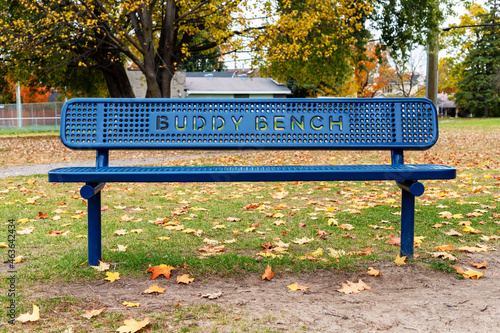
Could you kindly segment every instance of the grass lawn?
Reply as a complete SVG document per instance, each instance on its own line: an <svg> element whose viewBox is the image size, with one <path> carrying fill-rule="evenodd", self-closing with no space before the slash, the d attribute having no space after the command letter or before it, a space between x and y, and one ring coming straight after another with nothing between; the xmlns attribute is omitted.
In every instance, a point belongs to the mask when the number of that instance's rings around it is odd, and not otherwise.
<svg viewBox="0 0 500 333"><path fill-rule="evenodd" d="M188 274L198 280L213 275L222 277L262 274L269 264L275 273L313 272L322 269L341 271L364 270L375 262L395 260L400 245L395 245L400 229L400 191L394 182L298 182L276 183L159 183L147 184L113 183L106 185L102 195L103 258L119 276L150 279L149 267L162 264L174 266L173 276ZM447 260L435 252L445 252L459 258L469 251L491 251L500 245L500 214L497 206L500 200L500 119L462 119L440 123L440 141L431 150L420 152L406 152L405 163L431 163L451 165L457 168L457 179L447 181L423 181L427 191L416 201L415 232L417 239L415 260L435 269L455 274L454 260ZM29 298L29 290L35 286L88 281L106 278L106 273L87 267L86 202L79 195L80 184L49 184L46 175L2 179L0 183L0 242L7 243L9 218L15 221L15 254L22 257L17 265L17 313L31 312L31 302L37 302L47 313L63 301L69 304L79 304L79 300L34 300ZM176 165L355 164L390 163L390 152L262 152L169 162ZM92 329L103 327L116 329L123 317L110 313L95 319ZM8 286L5 277L9 276L6 267L2 272L2 290ZM1 256L7 261L8 248L0 248ZM6 318L6 306L1 306L0 318ZM195 310L210 313L217 310L211 307ZM7 304L9 298L4 293L0 297L2 304ZM172 311L172 316L183 316L181 312Z"/></svg>

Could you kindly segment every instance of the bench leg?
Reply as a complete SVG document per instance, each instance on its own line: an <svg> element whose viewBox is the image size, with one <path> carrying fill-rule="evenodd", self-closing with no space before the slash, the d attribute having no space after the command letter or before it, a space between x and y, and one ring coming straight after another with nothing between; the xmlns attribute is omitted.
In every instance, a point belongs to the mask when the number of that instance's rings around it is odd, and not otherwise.
<svg viewBox="0 0 500 333"><path fill-rule="evenodd" d="M98 266L99 262L98 262L101 258L101 195L100 191L88 199L88 261L89 265L94 266Z"/></svg>
<svg viewBox="0 0 500 333"><path fill-rule="evenodd" d="M402 190L402 197L401 220L401 244L400 255L409 257L409 258L413 257L414 249L414 218L415 200L415 196L406 190Z"/></svg>

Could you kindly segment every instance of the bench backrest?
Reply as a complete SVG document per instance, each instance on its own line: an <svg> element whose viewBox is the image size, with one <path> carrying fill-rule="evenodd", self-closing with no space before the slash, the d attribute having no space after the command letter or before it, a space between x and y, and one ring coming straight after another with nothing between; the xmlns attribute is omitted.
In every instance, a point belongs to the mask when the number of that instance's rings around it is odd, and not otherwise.
<svg viewBox="0 0 500 333"><path fill-rule="evenodd" d="M430 100L419 98L402 98L358 99L336 98L301 99L115 99L80 98L68 101L63 107L61 126L61 139L66 146L76 149L296 149L407 149L418 150L430 148L438 139L437 110Z"/></svg>

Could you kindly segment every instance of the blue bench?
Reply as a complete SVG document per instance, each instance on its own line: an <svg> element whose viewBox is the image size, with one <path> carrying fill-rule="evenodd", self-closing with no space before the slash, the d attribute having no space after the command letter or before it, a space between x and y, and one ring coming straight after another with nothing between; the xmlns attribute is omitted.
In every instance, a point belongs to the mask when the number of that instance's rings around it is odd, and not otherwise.
<svg viewBox="0 0 500 333"><path fill-rule="evenodd" d="M404 164L403 150L423 150L432 147L438 141L438 125L436 107L429 100L418 98L396 99L148 99L101 99L88 98L70 100L63 107L61 123L61 139L66 146L73 149L96 149L96 166L60 168L49 171L49 182L85 182L80 192L82 197L88 200L88 260L90 265L97 265L101 255L101 192L106 182L254 182L287 181L370 181L393 180L402 190L401 229L401 255L412 256L414 243L414 214L415 196L423 195L424 187L418 180L427 179L454 179L457 171L448 165ZM383 165L250 166L156 167L109 167L109 152L113 149L237 150L251 149L288 150L391 150L391 164Z"/></svg>

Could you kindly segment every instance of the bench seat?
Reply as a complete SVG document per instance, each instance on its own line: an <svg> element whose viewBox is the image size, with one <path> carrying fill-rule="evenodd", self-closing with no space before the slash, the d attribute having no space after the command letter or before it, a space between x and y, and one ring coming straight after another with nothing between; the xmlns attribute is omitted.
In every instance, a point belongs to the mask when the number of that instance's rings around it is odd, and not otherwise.
<svg viewBox="0 0 500 333"><path fill-rule="evenodd" d="M356 181L438 179L454 179L456 172L454 168L442 165L422 164L416 165L407 164L403 165L330 165L320 166L316 165L306 166L223 166L151 167L73 167L54 169L49 172L49 181L58 182L225 182L280 181Z"/></svg>

